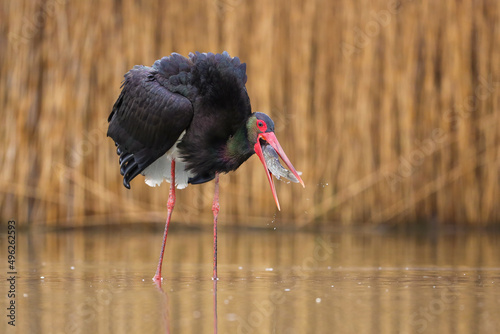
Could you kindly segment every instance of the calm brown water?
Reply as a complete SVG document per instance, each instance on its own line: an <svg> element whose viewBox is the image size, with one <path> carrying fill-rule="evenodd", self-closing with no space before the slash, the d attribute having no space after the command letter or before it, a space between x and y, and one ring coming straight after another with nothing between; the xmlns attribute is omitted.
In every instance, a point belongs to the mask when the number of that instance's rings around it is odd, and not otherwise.
<svg viewBox="0 0 500 334"><path fill-rule="evenodd" d="M19 233L17 243L16 328L8 326L6 316L8 281L0 280L0 291L2 296L0 333L214 333L318 333L500 333L500 235L484 233L443 234L415 236L392 234L347 233L319 234L282 232L278 229L267 231L229 231L221 227L219 231L219 278L215 300L212 273L212 239L210 231L171 230L167 244L162 290L158 289L151 280L156 266L162 231L157 229L73 231L42 233ZM3 276L7 272L6 235L2 233L0 271Z"/></svg>

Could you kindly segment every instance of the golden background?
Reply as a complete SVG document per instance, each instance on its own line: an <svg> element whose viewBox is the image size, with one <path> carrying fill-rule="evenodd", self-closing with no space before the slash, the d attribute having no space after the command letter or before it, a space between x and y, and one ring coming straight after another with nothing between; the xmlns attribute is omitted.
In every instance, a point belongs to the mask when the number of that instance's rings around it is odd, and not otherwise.
<svg viewBox="0 0 500 334"><path fill-rule="evenodd" d="M136 64L152 65L154 61L175 51L185 56L190 52L227 52L247 63L248 88L253 110L268 113L276 122L276 134L295 167L302 172L306 187L276 182L282 210L278 215L261 164L253 157L235 172L221 177L221 219L226 225L261 226L263 220L280 219L291 227L322 228L338 225L365 224L370 225L424 222L443 224L493 225L500 221L499 195L500 183L500 4L497 0L469 1L271 1L225 0L203 1L90 1L46 0L42 1L5 1L0 4L0 103L5 122L0 129L1 148L0 201L2 221L12 218L31 225L64 226L165 221L168 186L153 189L144 184L142 175L132 182L131 192L123 187L114 145L106 135L108 114L119 93L123 75ZM173 217L174 222L194 225L211 219L213 182L177 192L178 198Z"/></svg>

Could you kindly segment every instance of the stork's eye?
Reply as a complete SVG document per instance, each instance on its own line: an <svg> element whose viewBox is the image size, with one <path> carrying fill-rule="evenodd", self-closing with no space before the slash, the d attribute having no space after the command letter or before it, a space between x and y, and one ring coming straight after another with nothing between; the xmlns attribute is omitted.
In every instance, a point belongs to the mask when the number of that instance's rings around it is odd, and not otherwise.
<svg viewBox="0 0 500 334"><path fill-rule="evenodd" d="M256 124L258 128L260 131L265 132L267 130L267 126L266 123L261 120L257 120Z"/></svg>

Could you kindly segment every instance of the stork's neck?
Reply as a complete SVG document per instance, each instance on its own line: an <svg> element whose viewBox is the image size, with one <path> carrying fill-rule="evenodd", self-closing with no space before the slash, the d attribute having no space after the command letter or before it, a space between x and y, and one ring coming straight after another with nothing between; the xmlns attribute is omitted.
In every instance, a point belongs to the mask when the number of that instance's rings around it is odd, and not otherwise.
<svg viewBox="0 0 500 334"><path fill-rule="evenodd" d="M242 125L233 136L228 139L225 152L225 158L230 161L236 164L236 168L249 158L254 152L255 154L253 147L250 142L248 138L248 130L245 121Z"/></svg>

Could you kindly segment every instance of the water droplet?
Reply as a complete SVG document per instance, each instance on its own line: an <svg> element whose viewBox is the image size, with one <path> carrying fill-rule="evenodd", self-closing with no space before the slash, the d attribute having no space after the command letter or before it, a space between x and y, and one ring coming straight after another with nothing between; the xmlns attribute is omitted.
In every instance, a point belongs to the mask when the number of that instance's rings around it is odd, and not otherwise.
<svg viewBox="0 0 500 334"><path fill-rule="evenodd" d="M288 288L284 289L284 291L289 292L290 290L291 289Z"/></svg>
<svg viewBox="0 0 500 334"><path fill-rule="evenodd" d="M28 295L29 294L25 293L24 292L23 297L28 297Z"/></svg>
<svg viewBox="0 0 500 334"><path fill-rule="evenodd" d="M265 268L265 271L273 271L273 268Z"/></svg>
<svg viewBox="0 0 500 334"><path fill-rule="evenodd" d="M321 302L321 298L316 298L316 303L320 303Z"/></svg>
<svg viewBox="0 0 500 334"><path fill-rule="evenodd" d="M241 266L239 266L238 269L241 270L244 268Z"/></svg>
<svg viewBox="0 0 500 334"><path fill-rule="evenodd" d="M71 266L70 269L73 270L76 268L73 266Z"/></svg>
<svg viewBox="0 0 500 334"><path fill-rule="evenodd" d="M44 276L40 276L41 280L42 279L46 278Z"/></svg>

